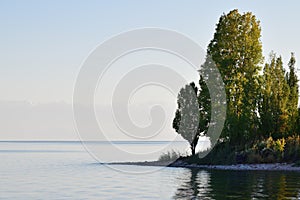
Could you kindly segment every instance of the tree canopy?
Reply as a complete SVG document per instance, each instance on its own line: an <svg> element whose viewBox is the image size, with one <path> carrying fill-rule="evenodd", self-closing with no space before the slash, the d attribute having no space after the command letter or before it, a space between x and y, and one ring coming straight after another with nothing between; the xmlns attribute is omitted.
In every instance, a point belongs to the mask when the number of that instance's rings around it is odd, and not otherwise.
<svg viewBox="0 0 300 200"><path fill-rule="evenodd" d="M286 67L285 67L281 57L272 52L269 57L269 61L264 64L264 58L262 54L261 29L260 23L252 13L248 12L241 14L236 9L231 11L227 14L223 14L218 21L214 35L207 48L207 56L211 58L219 71L225 85L226 94L227 112L225 124L219 142L226 142L236 152L244 151L253 148L255 149L260 141L265 141L271 143L264 148L270 148L272 145L281 152L284 150L285 140L292 136L299 138L300 132L300 120L298 104L299 92L298 79L296 71L296 61L294 53L291 54L291 58ZM178 96L178 108L173 122L173 126L176 131L189 141L192 150L192 154L195 154L195 150L199 137L206 134L209 126L211 125L211 101L208 89L206 83L208 77L200 73L199 80L199 89L192 83L182 88ZM190 116L183 119L183 112L188 106L188 110L195 107L197 111L189 112ZM180 126L193 127L197 130L193 132L191 128L184 131L180 130ZM210 67L204 64L202 67ZM187 90L190 86L193 90ZM191 98L191 96L196 96L196 98Z"/></svg>
<svg viewBox="0 0 300 200"><path fill-rule="evenodd" d="M257 117L256 115L257 103L259 92L259 72L261 68L261 64L263 59L262 52L262 44L260 39L261 35L261 30L259 22L253 14L249 12L241 14L237 10L233 10L226 14L222 15L217 25L215 34L208 46L207 52L212 58L221 73L225 86L227 98L227 106L228 104L226 126L223 132L223 137L228 136L232 144L240 146L244 145L253 135L256 131L257 127Z"/></svg>
<svg viewBox="0 0 300 200"><path fill-rule="evenodd" d="M194 82L187 85L181 89L178 95L178 109L176 110L175 117L173 121L173 127L176 131L178 133L185 139L189 142L191 149L192 155L196 155L195 154L196 147L200 136L206 135L209 126L210 116L210 98L208 89L202 76L200 76L199 84L201 88L197 88Z"/></svg>

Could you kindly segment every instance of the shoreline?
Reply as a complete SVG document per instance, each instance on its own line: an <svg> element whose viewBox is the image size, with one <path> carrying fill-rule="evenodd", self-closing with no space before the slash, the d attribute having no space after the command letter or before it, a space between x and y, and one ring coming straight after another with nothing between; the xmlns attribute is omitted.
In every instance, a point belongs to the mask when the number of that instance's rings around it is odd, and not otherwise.
<svg viewBox="0 0 300 200"><path fill-rule="evenodd" d="M182 161L176 161L172 163L168 162L156 161L146 161L142 162L123 162L107 163L110 165L135 165L140 166L169 167L187 168L194 169L203 169L222 170L243 171L296 171L300 172L300 167L293 167L293 163L278 163L256 164L245 164L223 165L207 165L189 164Z"/></svg>

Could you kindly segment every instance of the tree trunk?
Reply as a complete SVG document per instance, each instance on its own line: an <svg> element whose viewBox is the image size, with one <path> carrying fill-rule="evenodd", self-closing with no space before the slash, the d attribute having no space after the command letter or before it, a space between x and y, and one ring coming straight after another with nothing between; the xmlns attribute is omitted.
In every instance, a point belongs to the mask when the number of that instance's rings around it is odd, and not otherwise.
<svg viewBox="0 0 300 200"><path fill-rule="evenodd" d="M195 154L195 145L191 145L192 156L196 155Z"/></svg>

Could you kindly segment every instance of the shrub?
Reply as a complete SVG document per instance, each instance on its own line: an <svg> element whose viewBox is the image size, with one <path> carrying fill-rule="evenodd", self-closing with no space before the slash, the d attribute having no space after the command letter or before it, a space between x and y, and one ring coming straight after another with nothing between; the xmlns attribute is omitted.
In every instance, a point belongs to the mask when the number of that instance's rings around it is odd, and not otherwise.
<svg viewBox="0 0 300 200"><path fill-rule="evenodd" d="M262 160L264 161L262 162L267 163L274 163L280 160L276 159L276 157L272 154L270 154Z"/></svg>
<svg viewBox="0 0 300 200"><path fill-rule="evenodd" d="M284 151L284 160L288 162L292 162L296 160L300 159L300 137L298 136L288 136L290 137L286 138L286 143Z"/></svg>
<svg viewBox="0 0 300 200"><path fill-rule="evenodd" d="M269 137L266 142L266 146L268 149L272 149L273 145L274 145L274 141L272 137Z"/></svg>
<svg viewBox="0 0 300 200"><path fill-rule="evenodd" d="M285 145L286 143L284 138L280 139L277 139L274 144L274 149L277 153L278 152L282 153L284 150Z"/></svg>
<svg viewBox="0 0 300 200"><path fill-rule="evenodd" d="M164 153L161 155L160 156L158 159L158 161L173 161L177 160L181 155L182 157L182 154L173 150L171 151L167 151L169 152Z"/></svg>
<svg viewBox="0 0 300 200"><path fill-rule="evenodd" d="M248 152L247 159L247 163L253 164L254 163L261 163L263 162L263 158L261 157L262 156L254 152L250 152L249 154Z"/></svg>
<svg viewBox="0 0 300 200"><path fill-rule="evenodd" d="M277 161L281 161L283 159L284 155L284 153L286 142L284 138L279 139L275 140L274 141L272 137L269 137L266 141L266 149L272 150L276 155L277 156L273 155L273 156L276 161L276 157L277 157ZM271 160L273 160L273 158L268 159ZM262 151L263 152L265 149L262 150ZM266 157L268 156L264 156L262 157Z"/></svg>
<svg viewBox="0 0 300 200"><path fill-rule="evenodd" d="M188 159L187 160L188 163L207 164L218 165L223 165L236 164L236 154L234 148L231 147L229 143L230 142L220 142L215 145L213 149L209 149L205 151L203 152L198 153L197 155L193 156ZM204 158L199 158L203 156L202 155L206 155ZM206 156L207 151L208 151L208 153Z"/></svg>

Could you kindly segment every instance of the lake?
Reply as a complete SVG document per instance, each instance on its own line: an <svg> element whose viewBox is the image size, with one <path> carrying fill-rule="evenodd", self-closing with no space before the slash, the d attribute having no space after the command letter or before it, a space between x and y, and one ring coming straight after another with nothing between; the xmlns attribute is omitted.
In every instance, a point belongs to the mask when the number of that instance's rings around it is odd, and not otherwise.
<svg viewBox="0 0 300 200"><path fill-rule="evenodd" d="M106 165L97 163L84 149L80 142L0 142L0 199L300 199L300 173L296 172L223 171L219 170L193 170L181 168L134 166L119 165L117 170ZM161 145L165 142L145 144L137 143L129 144L124 141L122 145ZM135 174L129 173L127 171L144 172L145 169L153 172ZM176 144L180 146L184 144Z"/></svg>

